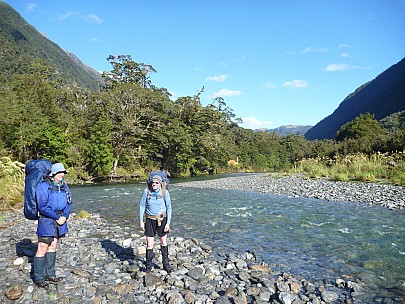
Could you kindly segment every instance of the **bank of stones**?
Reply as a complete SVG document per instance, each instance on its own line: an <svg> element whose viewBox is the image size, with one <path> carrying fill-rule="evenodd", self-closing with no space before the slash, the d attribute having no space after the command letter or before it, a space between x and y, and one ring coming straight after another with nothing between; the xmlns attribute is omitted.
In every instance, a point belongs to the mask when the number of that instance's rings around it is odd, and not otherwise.
<svg viewBox="0 0 405 304"><path fill-rule="evenodd" d="M35 233L36 221L30 221L23 218L22 211L16 214L7 213L0 223L0 245L1 249L0 262L0 302L5 303L187 303L276 303L289 304L351 303L363 292L361 283L350 277L337 278L333 281L315 282L287 273L274 271L277 265L272 265L270 261L263 262L257 261L254 252L247 252L242 255L230 253L214 256L210 247L194 239L185 239L180 236L174 235L169 238L169 248L171 263L176 270L169 274L162 270L159 248L155 247L155 269L147 276L144 271L145 242L143 237L135 231L137 227L122 227L110 225L97 215L93 214L90 219L79 219L72 216L70 220L70 232L60 245L57 257L57 275L64 278L61 284L51 286L48 292L34 285L31 278L33 257L37 246Z"/></svg>
<svg viewBox="0 0 405 304"><path fill-rule="evenodd" d="M353 202L366 203L370 205L378 205L393 209L405 209L405 187L385 184L350 182L331 181L324 178L318 179L311 179L296 175L294 176L281 176L274 174L259 173L211 180L197 181L175 184L178 186L202 188L209 188L233 190L249 191L296 197L314 198L328 201L345 202Z"/></svg>

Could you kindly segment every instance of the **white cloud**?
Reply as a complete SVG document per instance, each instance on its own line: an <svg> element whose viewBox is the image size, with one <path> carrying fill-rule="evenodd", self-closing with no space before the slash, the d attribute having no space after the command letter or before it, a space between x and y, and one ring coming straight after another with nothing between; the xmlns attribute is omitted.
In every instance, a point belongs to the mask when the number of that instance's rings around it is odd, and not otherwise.
<svg viewBox="0 0 405 304"><path fill-rule="evenodd" d="M360 69L361 70L368 69L371 67L369 66L365 66L363 67L354 65L350 67L353 69Z"/></svg>
<svg viewBox="0 0 405 304"><path fill-rule="evenodd" d="M303 80L294 80L292 81L288 81L284 82L283 86L293 88L306 88L308 85L308 83Z"/></svg>
<svg viewBox="0 0 405 304"><path fill-rule="evenodd" d="M211 76L208 77L204 80L207 81L222 82L226 80L228 77L228 75L227 75L223 74L225 75Z"/></svg>
<svg viewBox="0 0 405 304"><path fill-rule="evenodd" d="M79 12L75 11L68 11L63 14L59 15L59 16L58 20L61 21L65 20L71 17L75 17L79 19L83 20L90 23L95 23L100 24L104 21L100 17L95 14L90 14L84 15Z"/></svg>
<svg viewBox="0 0 405 304"><path fill-rule="evenodd" d="M60 15L59 14L58 21L62 21L67 19L71 17L71 16L79 13L72 11L68 11L64 13Z"/></svg>
<svg viewBox="0 0 405 304"><path fill-rule="evenodd" d="M351 48L351 46L346 44L341 43L339 46L339 48Z"/></svg>
<svg viewBox="0 0 405 304"><path fill-rule="evenodd" d="M268 128L274 123L270 121L261 121L255 117L243 117L242 119L243 123L240 125L245 128L252 129Z"/></svg>
<svg viewBox="0 0 405 304"><path fill-rule="evenodd" d="M266 88L270 88L272 89L277 87L275 84L269 81L269 82L264 83L262 86Z"/></svg>
<svg viewBox="0 0 405 304"><path fill-rule="evenodd" d="M28 3L25 9L26 12L30 12L34 11L37 6L37 4L33 3Z"/></svg>
<svg viewBox="0 0 405 304"><path fill-rule="evenodd" d="M340 57L347 58L349 57L349 54L345 52L344 52L340 54Z"/></svg>
<svg viewBox="0 0 405 304"><path fill-rule="evenodd" d="M94 37L90 39L90 41L96 43L100 43L104 41L98 38Z"/></svg>
<svg viewBox="0 0 405 304"><path fill-rule="evenodd" d="M343 71L352 69L355 70L362 70L371 68L368 66L359 66L347 64L339 63L335 63L337 64L330 64L323 69L323 70L332 72L337 71Z"/></svg>
<svg viewBox="0 0 405 304"><path fill-rule="evenodd" d="M85 20L91 23L95 23L100 24L103 22L103 19L102 19L98 16L95 14L89 14L85 16L84 19Z"/></svg>
<svg viewBox="0 0 405 304"><path fill-rule="evenodd" d="M290 55L301 54L313 53L326 52L328 51L328 49L323 47L324 48L321 48L307 47L301 50L296 51L290 50L285 52Z"/></svg>
<svg viewBox="0 0 405 304"><path fill-rule="evenodd" d="M337 71L342 71L350 69L350 65L346 64L338 63L334 64L330 64L326 67L323 69L326 71L332 71L330 72Z"/></svg>
<svg viewBox="0 0 405 304"><path fill-rule="evenodd" d="M241 91L237 90L221 89L221 90L215 93L210 94L209 97L209 98L214 99L218 97L235 96L239 96L241 95Z"/></svg>

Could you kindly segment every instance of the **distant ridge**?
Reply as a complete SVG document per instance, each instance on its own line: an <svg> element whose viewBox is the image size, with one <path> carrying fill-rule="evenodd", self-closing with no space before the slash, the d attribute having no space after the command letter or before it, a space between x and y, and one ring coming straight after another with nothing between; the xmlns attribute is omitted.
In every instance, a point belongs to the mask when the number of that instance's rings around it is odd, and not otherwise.
<svg viewBox="0 0 405 304"><path fill-rule="evenodd" d="M395 64L380 74L373 80L364 84L358 88L352 93L348 95L334 112L319 122L312 128L305 133L305 137L310 140L317 139L334 139L338 130L346 123L351 121L361 114L367 112L373 114L378 121L394 113L405 110L405 58Z"/></svg>
<svg viewBox="0 0 405 304"><path fill-rule="evenodd" d="M312 126L308 125L303 126L301 125L284 125L277 128L271 129L260 129L270 132L276 132L280 135L283 136L289 134L300 134L304 135Z"/></svg>

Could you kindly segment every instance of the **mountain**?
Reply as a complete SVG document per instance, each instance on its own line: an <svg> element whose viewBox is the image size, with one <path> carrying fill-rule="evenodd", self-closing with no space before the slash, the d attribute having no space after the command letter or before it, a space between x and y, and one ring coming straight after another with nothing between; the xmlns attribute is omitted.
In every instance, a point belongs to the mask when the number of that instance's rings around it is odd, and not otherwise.
<svg viewBox="0 0 405 304"><path fill-rule="evenodd" d="M73 54L66 52L39 32L22 18L10 5L0 1L0 83L10 80L15 73L26 73L29 65L34 58L39 58L47 65L53 67L58 74L66 83L94 90L98 89L103 82L101 75L97 72L84 64Z"/></svg>
<svg viewBox="0 0 405 304"><path fill-rule="evenodd" d="M373 114L376 120L380 120L394 113L405 110L405 58L380 74L373 80L361 86L345 98L334 112L319 122L312 128L305 133L305 137L310 140L319 139L334 139L337 131L346 123L351 121L361 114L367 112Z"/></svg>
<svg viewBox="0 0 405 304"><path fill-rule="evenodd" d="M303 126L299 125L284 125L277 128L271 129L266 129L266 131L271 132L276 132L280 135L283 136L289 134L300 134L304 135L312 126L308 125Z"/></svg>

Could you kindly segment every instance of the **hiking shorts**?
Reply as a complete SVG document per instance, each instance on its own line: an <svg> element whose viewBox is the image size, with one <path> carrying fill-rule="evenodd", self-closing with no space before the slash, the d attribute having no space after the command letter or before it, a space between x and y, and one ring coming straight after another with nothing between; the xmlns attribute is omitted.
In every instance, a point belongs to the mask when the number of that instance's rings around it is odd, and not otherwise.
<svg viewBox="0 0 405 304"><path fill-rule="evenodd" d="M53 238L62 238L66 235L62 235L60 236L38 236L38 242L41 242L49 244L55 239Z"/></svg>
<svg viewBox="0 0 405 304"><path fill-rule="evenodd" d="M167 223L167 217L164 217L162 221L161 222L161 226L158 226L158 222L159 221L147 218L146 217L145 226L145 235L148 237L153 237L157 234L160 237L164 236L168 233L164 231L164 228Z"/></svg>

